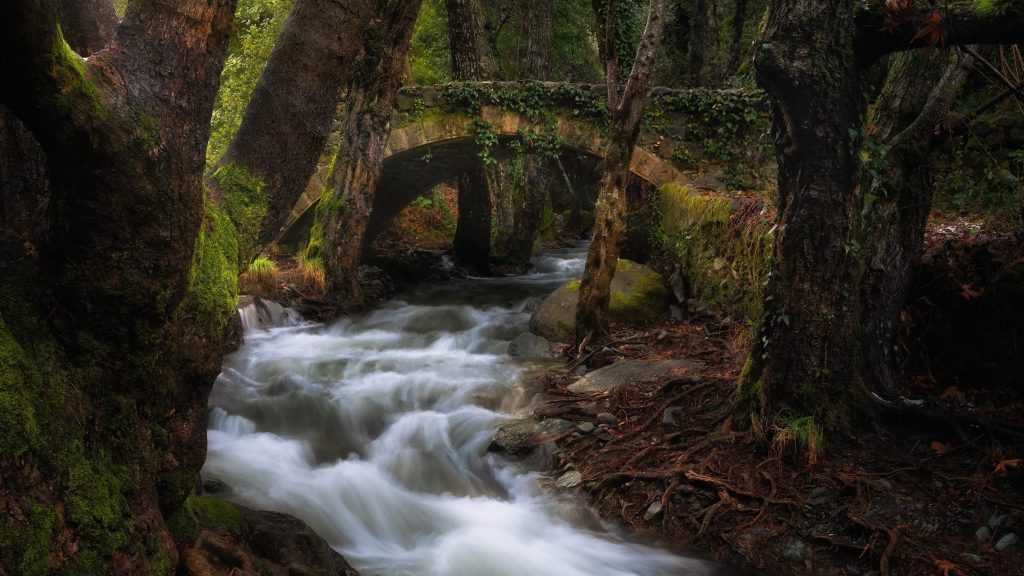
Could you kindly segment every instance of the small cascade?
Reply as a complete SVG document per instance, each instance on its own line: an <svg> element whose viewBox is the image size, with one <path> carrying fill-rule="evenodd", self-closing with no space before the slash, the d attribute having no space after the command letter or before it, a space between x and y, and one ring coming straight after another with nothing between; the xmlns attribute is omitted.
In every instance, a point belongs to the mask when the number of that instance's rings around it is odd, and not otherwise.
<svg viewBox="0 0 1024 576"><path fill-rule="evenodd" d="M581 246L539 256L533 274L499 279L467 279L421 286L401 299L383 304L373 311L325 325L290 326L296 318L277 304L259 300L240 314L260 330L227 359L211 395L208 458L202 475L229 485L231 497L251 507L287 512L304 520L366 576L695 576L719 573L716 565L632 542L601 523L578 502L551 492L543 475L523 469L487 451L495 427L524 405L523 381L530 366L504 354L509 342L527 329L530 302L582 272L586 246Z"/></svg>
<svg viewBox="0 0 1024 576"><path fill-rule="evenodd" d="M276 302L259 298L254 298L238 307L238 313L244 333L269 330L275 328L293 327L303 324L304 320L296 310L285 307Z"/></svg>

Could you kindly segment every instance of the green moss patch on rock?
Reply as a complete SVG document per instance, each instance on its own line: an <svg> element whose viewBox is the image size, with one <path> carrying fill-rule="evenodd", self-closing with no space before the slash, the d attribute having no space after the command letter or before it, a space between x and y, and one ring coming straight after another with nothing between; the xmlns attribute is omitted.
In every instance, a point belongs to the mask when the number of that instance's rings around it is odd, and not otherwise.
<svg viewBox="0 0 1024 576"><path fill-rule="evenodd" d="M194 495L190 495L181 508L172 515L168 522L168 526L177 541L194 540L202 530L210 530L217 531L224 529L231 531L237 530L242 524L243 520L242 514L234 504L217 498Z"/></svg>
<svg viewBox="0 0 1024 576"><path fill-rule="evenodd" d="M610 288L609 318L614 322L642 321L660 317L665 313L668 303L668 291L662 278L658 273L645 266L620 258ZM574 331L576 308L579 296L580 280L572 280L556 290L543 300L530 319L530 331L554 341L564 341L571 337Z"/></svg>
<svg viewBox="0 0 1024 576"><path fill-rule="evenodd" d="M760 318L764 287L770 271L773 246L773 217L765 202L743 198L735 200L728 196L699 194L684 184L665 184L659 189L660 219L657 234L662 254L661 259L671 268L676 268L687 280L689 296L709 307L739 315L754 330Z"/></svg>

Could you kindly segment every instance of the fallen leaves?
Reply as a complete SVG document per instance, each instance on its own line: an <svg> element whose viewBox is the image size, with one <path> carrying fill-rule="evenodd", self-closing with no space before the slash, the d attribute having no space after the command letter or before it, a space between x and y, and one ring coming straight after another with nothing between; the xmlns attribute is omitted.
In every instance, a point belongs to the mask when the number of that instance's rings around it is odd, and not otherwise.
<svg viewBox="0 0 1024 576"><path fill-rule="evenodd" d="M930 445L930 449L938 455L943 455L951 451L954 447L950 444L944 443L940 441L933 441Z"/></svg>
<svg viewBox="0 0 1024 576"><path fill-rule="evenodd" d="M947 560L939 559L935 559L933 563L935 568L940 576L951 576L960 570L960 567L956 564Z"/></svg>
<svg viewBox="0 0 1024 576"><path fill-rule="evenodd" d="M996 475L1003 475L1007 473L1008 469L1021 467L1024 460L1017 458L1013 459L1004 459L997 463L993 473Z"/></svg>

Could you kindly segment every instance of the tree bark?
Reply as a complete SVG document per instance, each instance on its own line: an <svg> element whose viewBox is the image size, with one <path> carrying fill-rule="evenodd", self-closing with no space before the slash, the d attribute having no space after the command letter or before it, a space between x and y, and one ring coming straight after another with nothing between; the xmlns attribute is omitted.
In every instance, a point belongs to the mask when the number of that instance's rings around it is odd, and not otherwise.
<svg viewBox="0 0 1024 576"><path fill-rule="evenodd" d="M458 198L458 215L452 253L458 262L475 274L489 274L491 240L492 196L485 170L501 168L486 166L482 164L457 178ZM492 78L496 71L496 63L492 49L484 32L483 10L479 0L446 0L452 78L457 81L480 81Z"/></svg>
<svg viewBox="0 0 1024 576"><path fill-rule="evenodd" d="M817 424L833 430L848 425L848 400L854 392L857 316L846 312L858 307L857 290L851 290L856 247L851 241L851 213L854 203L853 160L849 133L861 125L858 63L854 51L853 1L822 3L811 0L779 0L771 4L755 61L758 78L773 100L779 175L778 221L773 263L759 336L752 353L753 363L743 379L760 378L761 405L776 414L784 412L793 417L814 416ZM750 395L759 387L742 381L742 393Z"/></svg>
<svg viewBox="0 0 1024 576"><path fill-rule="evenodd" d="M731 26L731 41L729 61L729 74L737 74L740 67L740 62L743 51L742 41L745 21L746 19L747 0L735 0L734 11Z"/></svg>
<svg viewBox="0 0 1024 576"><path fill-rule="evenodd" d="M861 405L865 394L874 399L875 369L865 369L864 362L886 362L885 353L865 347L889 346L902 285L920 247L920 231L927 214L916 209L897 215L899 205L931 195L913 165L922 158L913 137L894 149L883 172L902 188L879 204L882 225L869 227L867 238L857 228L868 193L855 176L854 138L862 125L861 65L885 53L927 44L927 34L917 36L922 24L941 9L929 9L892 32L882 32L879 12L855 11L854 2L822 3L809 0L777 0L771 3L755 57L757 76L773 101L779 170L778 220L773 263L759 334L740 382L739 399L765 424L770 417L813 417L816 425L831 432L851 427L851 405ZM1024 8L1014 3L996 17L957 5L941 18L954 24L945 36L946 43L1019 39L1024 28L1006 22L1019 22ZM865 263L892 267L892 278L862 270ZM891 293L892 301L865 305L863 298L877 296L881 290ZM869 238L886 244L879 252L864 244Z"/></svg>
<svg viewBox="0 0 1024 576"><path fill-rule="evenodd" d="M899 54L894 57L885 86L874 104L868 123L874 130L863 148L868 157L859 170L860 189L864 199L860 220L859 243L867 250L860 267L865 270L861 286L862 318L861 333L863 357L861 369L870 385L892 399L896 399L895 380L896 367L895 334L900 312L906 303L914 273L920 264L925 228L931 209L934 190L934 151L948 133L942 125L970 66L970 57L956 58L946 66L949 55L938 51L920 51Z"/></svg>
<svg viewBox="0 0 1024 576"><path fill-rule="evenodd" d="M118 19L112 0L59 0L59 17L66 40L73 50L84 56L88 56L104 48L115 34L118 23Z"/></svg>
<svg viewBox="0 0 1024 576"><path fill-rule="evenodd" d="M402 81L404 65L416 19L423 0L405 0L389 4L380 1L376 24L367 29L362 53L348 90L343 140L335 162L336 185L330 193L321 198L316 217L323 230L322 251L330 298L346 304L362 304L363 296L359 285L358 272L365 234L384 160L384 151L390 132L390 122L396 96Z"/></svg>
<svg viewBox="0 0 1024 576"><path fill-rule="evenodd" d="M111 42L86 60L67 44L86 20L59 21L59 4L53 0L20 0L8 4L0 28L0 47L6 56L0 63L0 99L39 143L29 157L45 154L47 183L38 193L47 198L47 211L30 213L27 226L43 228L30 242L10 247L6 231L0 257L0 335L5 341L3 370L10 368L10 354L30 356L5 384L5 394L28 390L22 410L49 418L15 463L5 451L0 458L6 504L49 526L35 550L48 550L50 557L28 558L0 550L0 572L17 573L26 561L42 562L40 569L76 573L136 574L153 572L153 557L173 568L177 557L162 515L178 507L195 484L204 454L205 395L219 359L221 333L211 337L207 326L181 326L179 322L190 279L204 208L202 177L206 140L235 5L234 0L134 0ZM10 188L2 189L6 219ZM18 168L38 173L32 160ZM113 531L131 538L119 542Z"/></svg>
<svg viewBox="0 0 1024 576"><path fill-rule="evenodd" d="M551 57L554 35L554 0L531 0L529 4L527 40L527 62L525 78L546 81L550 78Z"/></svg>
<svg viewBox="0 0 1024 576"><path fill-rule="evenodd" d="M340 92L353 71L352 63L361 50L363 34L375 5L375 0L295 0L284 27L250 100L239 129L217 166L236 165L262 181L268 210L259 229L259 243L264 246L275 238L292 208L306 187L329 135L333 119L338 109Z"/></svg>
<svg viewBox="0 0 1024 576"><path fill-rule="evenodd" d="M708 49L709 39L709 0L693 0L693 11L691 21L689 55L689 69L690 85L694 87L702 86L705 64L705 57Z"/></svg>
<svg viewBox="0 0 1024 576"><path fill-rule="evenodd" d="M588 250L586 266L581 283L576 316L576 336L581 348L595 336L602 337L607 334L610 285L617 264L619 247L625 226L626 192L630 161L639 134L640 124L649 91L648 83L656 52L664 32L666 16L666 0L652 0L647 23L629 78L624 88L618 86L618 56L614 51L616 33L614 19L609 19L605 30L607 102L609 112L610 138L602 165L602 173L593 240ZM609 2L607 13L615 14L614 1Z"/></svg>

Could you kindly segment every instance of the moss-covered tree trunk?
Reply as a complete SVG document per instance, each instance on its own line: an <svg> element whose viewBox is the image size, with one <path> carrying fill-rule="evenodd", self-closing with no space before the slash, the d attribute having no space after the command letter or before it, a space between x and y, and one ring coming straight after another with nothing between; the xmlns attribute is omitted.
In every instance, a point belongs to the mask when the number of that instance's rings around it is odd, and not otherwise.
<svg viewBox="0 0 1024 576"><path fill-rule="evenodd" d="M230 0L188 0L174 3L135 0L129 6L112 43L86 60L67 43L70 37L86 55L102 42L103 33L84 30L89 21L61 8L55 0L9 2L0 25L0 42L6 56L0 63L0 100L26 127L15 139L29 151L28 132L40 147L25 157L47 156L46 179L27 178L19 192L3 187L4 220L24 224L21 237L3 234L0 250L0 419L5 434L0 446L3 512L0 516L0 573L134 574L169 573L177 556L162 515L177 507L194 484L204 456L205 397L219 357L220 331L182 329L183 309L192 296L196 247L205 210L201 180L209 124L235 3ZM39 175L30 159L16 166L23 173ZM6 210L12 206L37 204L27 211Z"/></svg>
<svg viewBox="0 0 1024 576"><path fill-rule="evenodd" d="M353 63L361 49L363 35L375 6L374 0L295 0L279 38L248 104L241 124L223 157L218 162L218 167L229 167L223 172L214 172L213 181L231 187L250 182L261 182L267 208L258 230L259 245L265 245L275 239L288 215L307 185L330 133L332 122L339 104L340 93L353 71ZM238 175L246 175L245 182L239 182Z"/></svg>
<svg viewBox="0 0 1024 576"><path fill-rule="evenodd" d="M586 266L580 287L580 293L576 315L576 337L581 346L595 337L603 337L608 331L608 310L610 299L610 285L618 259L619 247L625 227L626 189L630 164L649 90L648 83L656 52L665 28L667 0L652 0L645 30L626 85L621 89L618 84L620 56L615 50L617 36L615 18L610 18L605 23L606 77L610 131L609 141L602 164L600 191L597 202L593 241L588 250ZM616 13L610 9L605 13Z"/></svg>
<svg viewBox="0 0 1024 576"><path fill-rule="evenodd" d="M334 164L334 187L323 195L317 208L316 227L311 244L320 241L330 298L345 304L361 304L362 296L358 276L358 270L363 251L363 242L384 160L384 151L390 132L390 121L396 96L402 82L404 65L421 0L404 0L400 2L381 3L373 25L365 32L363 49L348 90L342 142Z"/></svg>
<svg viewBox="0 0 1024 576"><path fill-rule="evenodd" d="M490 268L492 193L485 170L501 169L480 164L456 179L458 191L458 215L452 251L457 261L473 273L486 274ZM480 0L446 0L452 79L459 81L478 81L491 79L495 73L496 63L489 43L484 32L484 14Z"/></svg>

